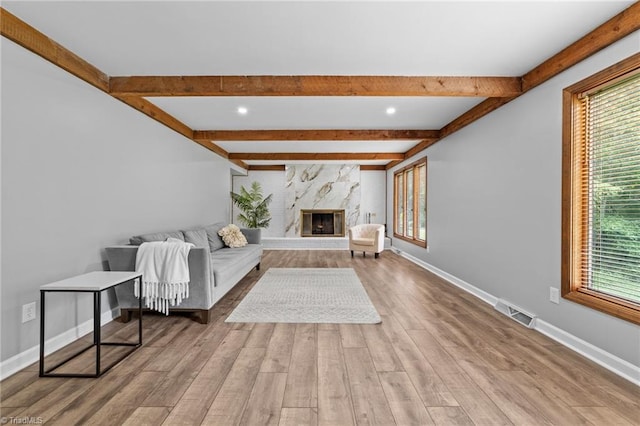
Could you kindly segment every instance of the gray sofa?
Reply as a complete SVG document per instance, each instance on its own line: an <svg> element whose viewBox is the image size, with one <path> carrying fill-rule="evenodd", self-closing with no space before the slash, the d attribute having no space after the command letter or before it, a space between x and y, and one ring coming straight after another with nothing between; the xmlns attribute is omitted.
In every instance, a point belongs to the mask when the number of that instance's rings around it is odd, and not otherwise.
<svg viewBox="0 0 640 426"><path fill-rule="evenodd" d="M232 288L255 267L259 271L263 249L259 242L259 233L252 229L241 229L249 244L240 248L228 248L216 232L226 224L218 223L211 225L192 229L148 234L132 237L129 245L106 247L106 253L111 271L134 271L138 247L142 242L163 241L169 237L177 238L195 245L189 252L188 259L190 276L189 295L179 306L171 307L170 311L186 311L195 313L199 322L208 323L210 309ZM137 311L138 299L134 296L132 286L116 286L116 293L121 311L121 319L126 322L130 320L132 312Z"/></svg>

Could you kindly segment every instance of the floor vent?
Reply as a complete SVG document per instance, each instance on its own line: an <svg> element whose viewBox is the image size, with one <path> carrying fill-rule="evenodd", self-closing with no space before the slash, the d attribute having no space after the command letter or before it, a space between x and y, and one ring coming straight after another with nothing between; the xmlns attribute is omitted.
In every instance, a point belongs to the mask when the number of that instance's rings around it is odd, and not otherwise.
<svg viewBox="0 0 640 426"><path fill-rule="evenodd" d="M494 308L518 322L529 328L533 328L535 324L535 320L536 316L527 312L505 300L499 299L495 305Z"/></svg>

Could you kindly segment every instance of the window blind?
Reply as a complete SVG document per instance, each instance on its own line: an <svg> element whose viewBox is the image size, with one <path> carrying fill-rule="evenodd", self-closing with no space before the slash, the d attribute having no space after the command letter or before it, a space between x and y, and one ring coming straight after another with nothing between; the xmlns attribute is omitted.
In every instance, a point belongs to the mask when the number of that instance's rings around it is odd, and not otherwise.
<svg viewBox="0 0 640 426"><path fill-rule="evenodd" d="M579 194L583 227L580 279L583 287L634 302L640 302L640 72L611 85L581 96L577 121L584 125L576 142L580 142L582 154L575 157L581 181Z"/></svg>

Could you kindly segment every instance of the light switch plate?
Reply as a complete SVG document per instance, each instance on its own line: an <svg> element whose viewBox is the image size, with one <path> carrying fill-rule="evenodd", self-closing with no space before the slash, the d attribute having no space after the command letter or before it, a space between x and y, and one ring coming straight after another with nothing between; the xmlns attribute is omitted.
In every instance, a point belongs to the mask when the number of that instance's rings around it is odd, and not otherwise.
<svg viewBox="0 0 640 426"><path fill-rule="evenodd" d="M22 310L22 323L23 323L34 320L36 317L36 302L33 302L23 305Z"/></svg>

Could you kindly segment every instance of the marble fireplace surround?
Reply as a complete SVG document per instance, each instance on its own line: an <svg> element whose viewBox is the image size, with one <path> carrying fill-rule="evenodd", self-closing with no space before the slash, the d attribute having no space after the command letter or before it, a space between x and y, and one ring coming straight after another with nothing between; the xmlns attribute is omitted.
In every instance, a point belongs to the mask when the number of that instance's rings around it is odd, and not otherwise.
<svg viewBox="0 0 640 426"><path fill-rule="evenodd" d="M346 230L359 222L361 190L360 183L360 165L348 164L337 165L327 164L291 164L286 166L285 173L285 237L292 238L301 238L301 210L344 210L344 221Z"/></svg>

